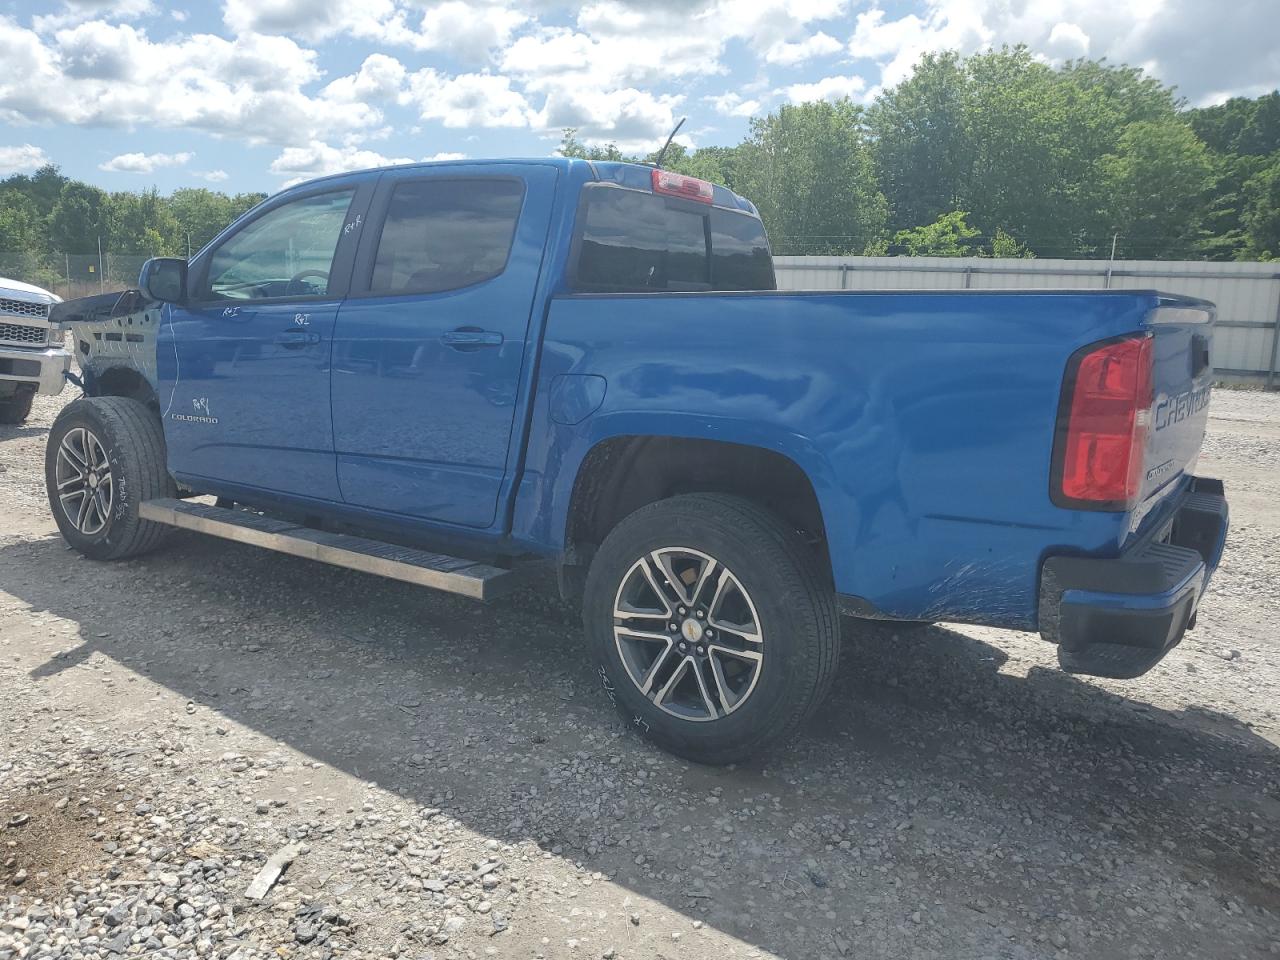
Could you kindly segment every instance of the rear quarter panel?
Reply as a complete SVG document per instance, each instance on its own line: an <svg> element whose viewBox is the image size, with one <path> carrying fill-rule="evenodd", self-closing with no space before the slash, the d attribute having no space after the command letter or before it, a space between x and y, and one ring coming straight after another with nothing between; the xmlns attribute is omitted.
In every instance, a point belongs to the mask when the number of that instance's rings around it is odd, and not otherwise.
<svg viewBox="0 0 1280 960"><path fill-rule="evenodd" d="M517 496L512 535L530 545L561 549L576 471L592 446L613 436L641 434L696 437L761 446L790 457L809 475L822 509L837 590L864 598L888 615L1034 627L1039 560L1048 552L1115 552L1127 533L1127 515L1067 511L1051 505L1047 492L1054 427L1066 359L1078 346L1141 327L1158 298L1147 292L810 293L570 295L550 301L526 461ZM573 424L554 423L548 405L554 378L575 373L604 378L604 399L593 415Z"/></svg>

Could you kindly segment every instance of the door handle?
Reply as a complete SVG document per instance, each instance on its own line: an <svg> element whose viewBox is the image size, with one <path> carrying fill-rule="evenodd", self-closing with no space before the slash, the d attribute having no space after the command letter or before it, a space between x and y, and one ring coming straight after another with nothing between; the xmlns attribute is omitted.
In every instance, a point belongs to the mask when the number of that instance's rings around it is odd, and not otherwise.
<svg viewBox="0 0 1280 960"><path fill-rule="evenodd" d="M292 328L279 333L275 339L276 343L287 348L295 349L319 343L321 338L319 334L301 329Z"/></svg>
<svg viewBox="0 0 1280 960"><path fill-rule="evenodd" d="M503 344L504 340L502 333L494 331L487 331L477 327L464 326L443 334L440 339L446 345L458 350L474 350L482 347L499 346Z"/></svg>

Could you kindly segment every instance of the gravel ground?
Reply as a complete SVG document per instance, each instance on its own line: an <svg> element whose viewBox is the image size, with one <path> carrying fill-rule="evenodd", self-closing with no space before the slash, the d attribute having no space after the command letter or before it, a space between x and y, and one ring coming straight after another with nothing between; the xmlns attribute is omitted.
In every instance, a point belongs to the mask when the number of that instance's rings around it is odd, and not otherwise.
<svg viewBox="0 0 1280 960"><path fill-rule="evenodd" d="M1199 471L1226 479L1234 517L1227 555L1192 636L1145 679L1120 684L1060 674L1051 648L1033 635L952 625L909 634L851 622L836 693L793 748L736 769L701 769L647 747L617 721L582 650L576 614L542 595L521 595L490 607L220 541L183 535L159 555L103 566L68 551L48 515L41 476L45 432L62 399L41 398L28 426L0 428L0 957L13 957L691 958L1238 957L1280 955L1280 625L1280 395L1219 391ZM295 860L263 900L245 897L249 883L281 849Z"/></svg>

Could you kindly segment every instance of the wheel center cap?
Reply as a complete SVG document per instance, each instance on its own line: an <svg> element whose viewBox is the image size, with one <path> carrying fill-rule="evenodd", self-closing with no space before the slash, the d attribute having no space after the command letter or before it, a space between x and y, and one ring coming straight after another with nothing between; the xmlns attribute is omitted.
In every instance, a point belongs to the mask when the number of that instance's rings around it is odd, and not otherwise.
<svg viewBox="0 0 1280 960"><path fill-rule="evenodd" d="M689 618L684 621L681 627L681 633L688 642L692 643L696 643L700 642L703 636L704 630L701 624L693 618Z"/></svg>
<svg viewBox="0 0 1280 960"><path fill-rule="evenodd" d="M90 473L88 479L88 484L91 489L95 489L98 485L98 478L96 474Z"/></svg>

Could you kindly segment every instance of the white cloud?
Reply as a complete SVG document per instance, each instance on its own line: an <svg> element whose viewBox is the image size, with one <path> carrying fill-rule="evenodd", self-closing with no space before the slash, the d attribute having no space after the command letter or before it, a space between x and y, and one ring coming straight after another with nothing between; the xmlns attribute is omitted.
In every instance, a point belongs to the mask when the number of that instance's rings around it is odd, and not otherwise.
<svg viewBox="0 0 1280 960"><path fill-rule="evenodd" d="M519 38L503 52L500 63L503 70L524 82L530 90L543 91L558 87L590 87L607 90L625 85L659 83L675 78L714 74L723 71L719 58L723 44L713 36L700 36L695 30L672 36L640 32L617 35L582 32L553 26Z"/></svg>
<svg viewBox="0 0 1280 960"><path fill-rule="evenodd" d="M187 164L195 156L192 152L170 153L159 153L147 154L139 152L133 152L119 155L99 165L99 169L111 172L122 172L148 174L161 167L180 166Z"/></svg>
<svg viewBox="0 0 1280 960"><path fill-rule="evenodd" d="M659 95L632 88L609 91L563 88L551 91L534 121L535 127L557 134L565 127L576 127L585 141L594 144L613 142L624 152L642 152L660 146L676 124L675 108L684 100L680 95ZM689 147L688 138L676 138Z"/></svg>
<svg viewBox="0 0 1280 960"><path fill-rule="evenodd" d="M787 66L795 65L814 58L830 55L843 49L843 43L826 33L820 32L799 42L778 41L767 48L764 58L767 62Z"/></svg>
<svg viewBox="0 0 1280 960"><path fill-rule="evenodd" d="M1044 0L643 0L454 0L220 0L224 36L195 32L158 0L45 0L49 14L30 17L31 28L0 14L0 125L62 124L85 128L187 130L248 144L274 144L280 176L298 176L385 162L388 154L422 152L411 128L419 121L428 137L432 127L525 129L552 140L568 125L589 143L616 142L627 151L651 150L662 144L688 98L698 100L698 111L730 117L756 116L773 103L851 96L865 103L881 89L906 77L923 52L946 49L971 52L1024 41L1047 62L1087 56L1148 66L1196 102L1270 90L1280 78L1280 46L1272 40L1276 0L1240 0L1221 6L1197 0ZM377 49L349 74L324 70L351 49ZM842 51L862 63L791 73ZM176 135L163 148L174 153L191 147Z"/></svg>
<svg viewBox="0 0 1280 960"><path fill-rule="evenodd" d="M62 0L61 11L32 17L33 28L41 32L51 31L74 25L89 19L134 19L156 13L152 0Z"/></svg>
<svg viewBox="0 0 1280 960"><path fill-rule="evenodd" d="M830 76L811 83L801 83L788 86L785 91L787 99L794 103L799 103L822 100L835 100L845 97L857 99L866 92L866 82L861 76Z"/></svg>
<svg viewBox="0 0 1280 960"><path fill-rule="evenodd" d="M450 77L431 68L424 68L408 77L408 89L401 97L401 102L415 107L421 118L439 120L447 127L524 127L529 125L530 111L525 98L513 89L508 77L484 73L463 74Z"/></svg>
<svg viewBox="0 0 1280 960"><path fill-rule="evenodd" d="M1280 77L1280 44L1274 43L1276 0L1237 0L1228 4L1212 4L1197 0L1132 0L1128 4L1107 0L1057 0L1041 3L1011 3L1006 0L925 0L921 12L892 17L878 4L858 15L848 52L877 61L885 85L905 79L922 53L950 49L970 53L1004 44L1025 43L1036 53L1054 61L1086 55L1145 67L1197 103L1237 92L1252 94L1275 88Z"/></svg>
<svg viewBox="0 0 1280 960"><path fill-rule="evenodd" d="M401 92L407 71L397 59L378 53L366 58L357 73L336 79L326 86L321 95L334 101L347 103L392 100Z"/></svg>
<svg viewBox="0 0 1280 960"><path fill-rule="evenodd" d="M1059 59L1069 59L1087 56L1090 44L1090 37L1076 24L1063 21L1054 25L1047 38L1046 51L1050 56Z"/></svg>
<svg viewBox="0 0 1280 960"><path fill-rule="evenodd" d="M466 64L484 64L492 52L507 45L514 31L529 20L528 15L504 3L468 2L462 0L422 3L399 0L346 0L340 3L329 0L226 0L223 17L227 26L240 36L257 33L290 36L317 43L340 34L386 45L404 46L421 51L441 51Z"/></svg>
<svg viewBox="0 0 1280 960"><path fill-rule="evenodd" d="M353 147L335 147L314 139L305 146L286 148L270 165L271 172L286 178L285 186L321 176L356 170L417 162L407 157L388 157L376 152Z"/></svg>
<svg viewBox="0 0 1280 960"><path fill-rule="evenodd" d="M576 126L585 142L598 143L613 140L638 151L659 147L674 124L673 108L683 97L667 91L682 82L726 73L723 55L732 40L744 43L763 58L771 47L783 58L802 56L802 51L778 46L789 43L816 54L836 41L811 39L812 24L842 16L850 0L710 0L681 4L596 0L580 8L574 26L542 26L525 33L505 49L498 61L501 69L524 85L526 93L541 93L546 96L534 124L555 137L561 126ZM725 102L724 108L752 112L741 105Z"/></svg>
<svg viewBox="0 0 1280 960"><path fill-rule="evenodd" d="M401 40L420 50L439 50L465 63L484 63L492 51L506 47L515 31L530 19L523 13L497 5L478 4L457 0L449 1L432 5L425 9L418 31L405 33ZM396 39L397 35L393 33L387 39Z"/></svg>
<svg viewBox="0 0 1280 960"><path fill-rule="evenodd" d="M462 160L467 158L467 154L459 152L440 152L423 158L423 162L442 162Z"/></svg>
<svg viewBox="0 0 1280 960"><path fill-rule="evenodd" d="M232 31L240 35L259 34L289 35L311 41L318 41L342 33L370 40L397 11L393 0L345 0L341 2L326 0L226 0L223 10L223 20Z"/></svg>
<svg viewBox="0 0 1280 960"><path fill-rule="evenodd" d="M199 178L214 183L226 181L229 178L227 172L221 169L213 169L208 171L196 172L194 175Z"/></svg>
<svg viewBox="0 0 1280 960"><path fill-rule="evenodd" d="M51 161L42 148L29 144L23 144L14 146L0 146L0 175L7 175L28 170L35 170Z"/></svg>
<svg viewBox="0 0 1280 960"><path fill-rule="evenodd" d="M705 101L710 103L717 112L726 116L739 117L749 117L759 113L762 105L760 101L755 99L744 100L740 95L734 92L729 92L724 94L704 97Z"/></svg>
<svg viewBox="0 0 1280 960"><path fill-rule="evenodd" d="M303 88L320 77L316 53L284 37L249 35L229 40L204 33L156 43L132 26L90 21L58 32L50 41L0 16L0 62L6 65L0 77L0 123L62 123L87 126L187 128L255 143L290 144L375 129L383 124L382 112L366 102L308 95Z"/></svg>

